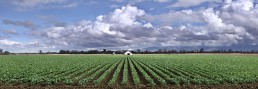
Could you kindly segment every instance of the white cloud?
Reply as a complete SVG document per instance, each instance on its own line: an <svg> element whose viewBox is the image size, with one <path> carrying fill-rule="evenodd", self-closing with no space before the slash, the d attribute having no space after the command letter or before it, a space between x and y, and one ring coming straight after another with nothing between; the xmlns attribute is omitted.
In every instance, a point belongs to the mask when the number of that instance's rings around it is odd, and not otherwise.
<svg viewBox="0 0 258 89"><path fill-rule="evenodd" d="M212 7L207 9L193 10L190 9L186 10L170 11L162 14L152 15L147 13L143 10L131 5L124 6L109 13L96 17L96 21L92 21L84 20L74 24L70 24L63 27L50 27L45 29L41 34L43 39L44 43L42 41L37 41L29 43L20 43L22 48L25 48L32 45L32 48L43 47L45 50L50 49L54 49L58 50L63 49L77 49L81 50L86 49L97 48L123 49L124 48L128 49L133 48L135 49L156 46L173 46L177 47L184 46L238 46L253 45L258 44L258 28L257 30L258 22L258 16L256 6L251 0L234 0L232 1L228 0L223 2L220 7ZM194 1L197 2L206 1L204 0L199 1ZM7 43L9 42L2 42L2 44Z"/></svg>
<svg viewBox="0 0 258 89"><path fill-rule="evenodd" d="M124 27L126 26L130 26L134 24L136 24L135 21L138 16L142 16L146 13L144 11L137 8L138 7L127 6L125 7L120 8L122 9L117 9L107 17L107 19L110 23L115 25Z"/></svg>
<svg viewBox="0 0 258 89"><path fill-rule="evenodd" d="M237 1L232 1L232 3L223 4L222 8L217 9L211 8L196 11L190 10L172 11L158 15L153 15L147 14L142 10L134 6L127 5L115 10L107 15L101 15L96 18L97 20L92 22L90 21L82 21L78 24L73 24L63 28L60 30L61 28L52 27L50 31L46 29L47 36L46 34L47 43L56 47L60 46L60 48L79 48L77 49L86 48L98 48L100 47L117 48L129 47L138 48L156 46L222 46L241 45L248 44L246 45L256 44L256 40L258 37L252 32L256 32L258 33L257 29L249 30L253 26L257 26L256 23L251 23L254 24L250 26L246 21L254 20L256 22L257 16L258 15L254 13L254 9L247 10L241 9L247 12L232 11L232 5L240 2ZM250 19L243 19L243 21L235 15L242 13L240 16L246 15L243 13L248 13ZM171 27L172 23L177 23L178 26ZM241 6L233 8L239 11ZM147 20L141 19L145 17L152 20ZM159 22L161 23L153 25L154 22ZM241 22L246 22L247 27ZM226 5L229 5L229 8L225 8ZM141 20L145 20L143 24ZM197 23L202 25L194 25Z"/></svg>
<svg viewBox="0 0 258 89"><path fill-rule="evenodd" d="M178 45L176 46L182 46L187 43L190 47L192 43L192 46L221 46L242 45L246 45L257 44L256 38L258 38L257 34L258 30L256 26L258 25L258 20L256 11L254 6L255 6L252 0L237 0L235 1L226 1L222 4L221 8L216 7L216 8L201 9L196 11L190 10L192 9L186 10L172 11L158 15L150 15L146 17L148 21L155 22L159 22L160 26L169 25L175 25L174 22L179 27L173 27L171 34L171 40L166 40L161 44L168 46L171 44L176 43L172 46ZM179 1L180 3L185 1ZM180 29L177 31L174 29ZM165 36L168 38L170 36ZM187 2L190 3L191 1ZM199 42L197 43L194 42Z"/></svg>
<svg viewBox="0 0 258 89"><path fill-rule="evenodd" d="M228 4L223 7L225 9L238 10L242 10L249 11L253 9L254 7L254 5L253 0L239 0L235 1L232 3L233 2L229 0L224 2Z"/></svg>
<svg viewBox="0 0 258 89"><path fill-rule="evenodd" d="M144 27L140 22L136 21L137 18L144 15L146 13L142 10L138 9L139 8L132 6L128 5L115 10L107 15L101 15L97 17L96 16L96 21L93 22L84 20L77 24L69 25L65 27L52 27L45 30L45 36L47 37L46 42L46 43L56 45L70 46L75 47L73 46L80 47L113 47L118 46L118 47L130 45L131 46L133 42L135 42L136 38L132 37L130 37L130 33L132 35L142 36L142 33L136 34L134 34L134 32L138 32ZM144 26L148 26L145 28L149 28L153 26L149 23ZM133 29L137 30L139 31L133 31ZM149 34L150 33L146 33L147 29L145 33L145 34ZM152 40L154 39L150 39L148 40Z"/></svg>
<svg viewBox="0 0 258 89"><path fill-rule="evenodd" d="M62 36L60 34L63 32L64 32L65 28L63 27L51 27L53 28L48 28L47 31L47 33L46 33L48 37L53 38L58 38Z"/></svg>
<svg viewBox="0 0 258 89"><path fill-rule="evenodd" d="M183 25L178 28L181 30L187 29L186 28L186 26Z"/></svg>
<svg viewBox="0 0 258 89"><path fill-rule="evenodd" d="M43 43L38 40L34 40L30 42L19 42L7 39L2 39L4 40L0 40L0 48L1 48L5 51L13 52L18 53L25 53L23 52L29 53L34 52L32 53L36 53L39 51L37 50L42 50L46 52L47 51L58 51L54 48L56 47L52 45L47 45L44 43Z"/></svg>
<svg viewBox="0 0 258 89"><path fill-rule="evenodd" d="M181 24L190 23L203 23L203 18L199 16L202 15L200 12L191 10L182 10L180 11L169 11L169 12L156 15L151 15L147 16L146 15L144 19L148 21L156 21L160 22L159 24L167 26L168 25L173 25L175 23Z"/></svg>
<svg viewBox="0 0 258 89"><path fill-rule="evenodd" d="M21 44L19 42L7 40L8 39L3 39L5 40L0 40L0 45L16 45Z"/></svg>
<svg viewBox="0 0 258 89"><path fill-rule="evenodd" d="M164 26L162 27L161 28L172 30L173 28L170 26Z"/></svg>
<svg viewBox="0 0 258 89"><path fill-rule="evenodd" d="M224 0L225 5L226 4L228 4L232 3L232 0Z"/></svg>
<svg viewBox="0 0 258 89"><path fill-rule="evenodd" d="M147 23L142 26L148 28L153 28L153 25L151 23Z"/></svg>

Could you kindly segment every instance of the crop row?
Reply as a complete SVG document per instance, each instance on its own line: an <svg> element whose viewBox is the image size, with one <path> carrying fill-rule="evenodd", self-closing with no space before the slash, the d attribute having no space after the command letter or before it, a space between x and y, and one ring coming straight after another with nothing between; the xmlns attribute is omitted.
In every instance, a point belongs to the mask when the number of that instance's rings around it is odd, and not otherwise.
<svg viewBox="0 0 258 89"><path fill-rule="evenodd" d="M31 85L44 84L51 85L55 84L78 85L82 85L93 84L97 86L106 85L114 86L112 85L130 86L130 84L137 85L141 85L143 84L148 86L163 85L187 85L191 84L198 85L208 85L231 84L258 83L258 70L256 69L258 62L257 57L233 57L229 56L197 55L189 55L185 56L177 55L153 55L149 56L143 55L128 56L114 55L79 55L59 56L49 56L35 55L33 56L0 56L0 83L3 84L33 84Z"/></svg>

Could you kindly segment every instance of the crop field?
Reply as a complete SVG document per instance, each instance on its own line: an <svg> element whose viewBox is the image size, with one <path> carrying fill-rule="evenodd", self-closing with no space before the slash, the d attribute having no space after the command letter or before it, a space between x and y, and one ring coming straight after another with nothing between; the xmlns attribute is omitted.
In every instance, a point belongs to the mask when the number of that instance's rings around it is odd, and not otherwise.
<svg viewBox="0 0 258 89"><path fill-rule="evenodd" d="M46 87L57 86L93 88L102 87L121 87L119 88L128 87L134 87L138 88L149 87L179 87L184 86L185 88L190 87L200 87L207 86L211 87L222 86L239 86L243 88L241 85L246 85L245 88L257 88L258 78L258 56L252 55L233 55L211 54L174 54L170 55L134 55L130 56L118 55L10 55L0 56L0 88L7 87L23 86Z"/></svg>

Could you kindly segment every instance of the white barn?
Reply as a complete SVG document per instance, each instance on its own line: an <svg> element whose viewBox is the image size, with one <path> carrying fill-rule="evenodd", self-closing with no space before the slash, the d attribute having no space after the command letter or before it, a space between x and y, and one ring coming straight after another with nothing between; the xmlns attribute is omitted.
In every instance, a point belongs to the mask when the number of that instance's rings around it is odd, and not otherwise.
<svg viewBox="0 0 258 89"><path fill-rule="evenodd" d="M123 54L126 55L131 55L133 54L129 51L127 51Z"/></svg>
<svg viewBox="0 0 258 89"><path fill-rule="evenodd" d="M116 55L115 51L114 53L113 51L113 55Z"/></svg>

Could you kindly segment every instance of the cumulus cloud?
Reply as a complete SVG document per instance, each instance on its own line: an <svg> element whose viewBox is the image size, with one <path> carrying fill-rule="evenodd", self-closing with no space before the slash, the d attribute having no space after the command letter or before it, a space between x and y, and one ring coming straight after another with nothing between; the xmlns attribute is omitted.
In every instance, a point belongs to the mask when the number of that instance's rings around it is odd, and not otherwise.
<svg viewBox="0 0 258 89"><path fill-rule="evenodd" d="M173 10L165 13L154 15L148 14L143 10L131 5L124 6L109 13L97 16L95 21L83 20L77 23L72 24L68 24L64 26L55 26L44 29L40 35L42 40L29 43L20 43L22 47L26 47L31 46L35 48L38 47L42 47L45 49L74 49L83 50L91 48L103 48L126 49L134 49L157 46L172 46L176 47L187 46L199 46L197 47L208 46L212 47L221 46L241 46L258 45L258 28L257 30L258 22L258 15L257 6L253 0L223 0L223 3L219 3L222 5L205 9L195 10L190 9L173 11Z"/></svg>
<svg viewBox="0 0 258 89"><path fill-rule="evenodd" d="M196 10L194 11L190 9L186 10L172 11L158 15L150 15L145 17L145 21L146 20L153 22L159 22L159 26L170 25L168 26L174 25L173 30L169 30L172 32L170 36L165 37L170 38L173 40L167 40L162 43L162 45L169 46L173 45L174 46L183 46L186 44L189 46L221 46L244 45L253 45L257 44L257 22L258 22L256 5L253 0L234 0L236 1L228 0L224 0L221 6L204 9Z"/></svg>
<svg viewBox="0 0 258 89"><path fill-rule="evenodd" d="M151 23L148 23L144 24L138 21L137 20L137 19L145 14L145 12L144 11L133 6L128 5L118 9L117 9L107 15L101 15L96 18L98 20L91 22L93 21L88 21L84 20L76 24L65 26L67 27L56 27L46 28L44 36L47 38L46 43L65 46L80 47L80 48L95 47L116 47L135 46L139 46L142 44L147 44L151 42L155 42L155 37L159 34L158 30L154 30L154 29ZM142 39L146 39L143 42Z"/></svg>
<svg viewBox="0 0 258 89"><path fill-rule="evenodd" d="M90 21L84 20L76 24L69 25L64 27L55 27L47 28L44 35L46 39L46 43L53 45L58 46L65 48L75 48L79 49L83 48L114 47L118 48L125 47L129 47L138 48L156 46L219 46L246 45L250 45L257 44L257 36L255 32L257 33L257 28L256 30L257 23L255 23L257 18L254 7L250 7L250 10L245 8L249 6L244 7L239 4L235 5L233 4L240 3L246 3L248 2L234 1L230 2L226 1L219 9L213 8L204 9L196 11L190 10L170 11L170 12L158 15L151 15L147 14L142 10L134 6L127 5L115 10L107 15L101 15L96 17L96 21ZM247 19L240 19L238 15L247 17ZM159 24L153 25L152 22L155 23L155 21L161 22ZM249 23L246 21L253 21L254 23ZM178 23L172 27L172 23ZM140 20L145 20L143 22Z"/></svg>
<svg viewBox="0 0 258 89"><path fill-rule="evenodd" d="M156 15L152 15L144 16L143 19L148 21L159 22L158 24L165 25L165 26L168 25L168 26L176 24L180 24L195 23L203 23L203 18L199 16L202 14L197 11L189 10L182 10L180 11L169 11L169 12Z"/></svg>

